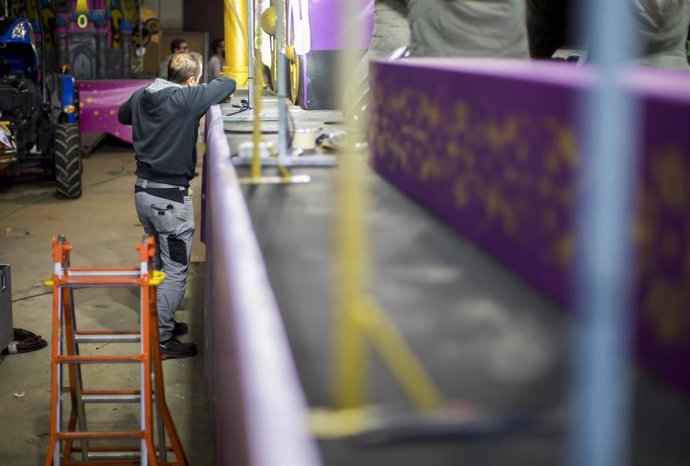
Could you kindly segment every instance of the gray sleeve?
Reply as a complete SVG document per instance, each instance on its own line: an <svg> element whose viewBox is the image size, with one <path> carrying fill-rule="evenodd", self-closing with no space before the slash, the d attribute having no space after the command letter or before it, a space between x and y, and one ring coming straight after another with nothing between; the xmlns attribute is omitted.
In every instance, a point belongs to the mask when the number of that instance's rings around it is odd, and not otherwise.
<svg viewBox="0 0 690 466"><path fill-rule="evenodd" d="M132 98L130 97L126 102L121 105L118 111L118 120L121 124L126 125L131 125L132 123L131 102Z"/></svg>
<svg viewBox="0 0 690 466"><path fill-rule="evenodd" d="M222 77L214 80L208 84L203 84L183 89L186 95L188 104L193 114L200 116L207 112L210 106L222 103L228 99L235 91L236 87L236 83L233 79L226 77Z"/></svg>

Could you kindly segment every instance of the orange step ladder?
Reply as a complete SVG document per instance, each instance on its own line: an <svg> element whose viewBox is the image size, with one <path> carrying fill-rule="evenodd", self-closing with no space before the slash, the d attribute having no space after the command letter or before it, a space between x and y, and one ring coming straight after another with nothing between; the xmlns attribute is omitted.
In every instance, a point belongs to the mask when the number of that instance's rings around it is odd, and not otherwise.
<svg viewBox="0 0 690 466"><path fill-rule="evenodd" d="M96 465L189 465L166 403L160 352L155 287L165 278L162 272L154 271L152 265L155 252L155 243L152 237L146 237L136 247L139 252L139 267L130 268L118 267L96 268L70 266L71 244L63 235L51 239L54 268L52 278L45 285L53 287L51 377L51 415L50 444L45 461L45 466ZM138 330L77 330L73 289L94 287L135 287L140 289L140 314ZM81 364L113 364L120 363L140 365L140 390L85 390L82 375ZM90 432L87 424L86 403L139 403L139 429L134 431ZM97 356L80 354L80 345L95 343L139 343L139 351L134 354ZM65 426L62 406L63 382L63 368L67 365L71 411ZM138 439L138 446L92 445L103 440L110 442L117 439ZM170 444L166 447L166 434Z"/></svg>

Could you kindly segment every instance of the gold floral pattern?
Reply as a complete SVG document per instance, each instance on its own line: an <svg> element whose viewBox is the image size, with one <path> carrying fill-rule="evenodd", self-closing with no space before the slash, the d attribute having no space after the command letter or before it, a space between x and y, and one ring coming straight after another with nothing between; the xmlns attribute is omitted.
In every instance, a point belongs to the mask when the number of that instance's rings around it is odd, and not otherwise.
<svg viewBox="0 0 690 466"><path fill-rule="evenodd" d="M371 120L373 164L380 173L390 178L452 223L465 235L497 256L540 285L562 302L567 300L568 279L577 248L572 228L576 195L575 178L581 162L581 153L571 113L573 93L563 92L551 99L561 99L550 111L530 111L526 104L516 105L472 91L480 77L457 80L457 74L448 73L449 77L434 76L433 85L412 72L401 78L374 65L371 77ZM690 249L688 245L690 230L690 154L682 151L688 143L681 140L661 148L649 147L644 155L644 178L639 192L638 215L630 230L637 251L636 288L640 318L645 319L659 344L669 347L690 342Z"/></svg>

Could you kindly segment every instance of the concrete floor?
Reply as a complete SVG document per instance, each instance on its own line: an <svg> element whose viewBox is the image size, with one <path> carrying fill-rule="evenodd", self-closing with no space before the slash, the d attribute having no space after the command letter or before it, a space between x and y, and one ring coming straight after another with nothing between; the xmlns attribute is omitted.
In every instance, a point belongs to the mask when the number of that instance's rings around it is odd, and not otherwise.
<svg viewBox="0 0 690 466"><path fill-rule="evenodd" d="M75 200L57 200L54 196L54 183L38 174L27 174L16 180L0 180L0 263L11 265L14 328L26 329L43 336L50 344L51 320L51 294L41 283L51 275L51 235L63 234L73 243L72 264L86 266L137 266L138 259L135 245L144 235L133 205L134 155L131 147L108 139L84 162L82 198ZM48 444L50 407L50 347L34 352L0 357L0 464L10 466L34 466L42 463ZM207 401L204 393L203 354L191 359L165 361L164 368L167 400L187 455L193 465L215 465L215 444L209 429ZM75 290L77 318L81 328L136 328L138 312L138 296L133 289L111 289ZM189 323L190 335L182 338L196 341L203 352L203 318L204 248L198 241L193 250L193 263L185 299L176 317ZM88 366L84 370L85 385L91 388L133 388L139 382L135 367L104 366ZM97 405L87 410L90 428L124 430L135 427L138 418L133 405ZM119 345L81 345L85 352L100 354L133 350ZM198 177L192 186L198 193L200 181ZM193 197L198 205L199 195Z"/></svg>

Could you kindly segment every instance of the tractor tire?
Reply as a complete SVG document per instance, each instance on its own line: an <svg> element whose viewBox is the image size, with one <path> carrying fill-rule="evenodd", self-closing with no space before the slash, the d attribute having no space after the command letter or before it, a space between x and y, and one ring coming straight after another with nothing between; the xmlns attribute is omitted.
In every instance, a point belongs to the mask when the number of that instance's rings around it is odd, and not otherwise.
<svg viewBox="0 0 690 466"><path fill-rule="evenodd" d="M80 198L82 191L82 167L80 137L79 126L75 124L62 123L57 125L55 130L54 151L54 159L56 186L56 197L62 199L71 199Z"/></svg>

